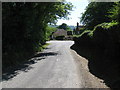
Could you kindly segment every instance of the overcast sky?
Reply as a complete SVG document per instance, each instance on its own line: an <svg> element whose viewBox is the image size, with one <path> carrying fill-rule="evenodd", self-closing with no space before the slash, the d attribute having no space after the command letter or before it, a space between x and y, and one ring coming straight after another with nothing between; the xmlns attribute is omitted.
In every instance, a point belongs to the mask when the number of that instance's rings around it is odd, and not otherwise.
<svg viewBox="0 0 120 90"><path fill-rule="evenodd" d="M79 18L81 17L81 13L83 13L84 12L86 7L88 4L88 0L66 0L67 2L71 2L76 8L75 7L71 13L72 14L68 16L72 19L68 20L66 20L60 19L58 20L57 25L61 25L62 23L66 23L68 25L72 25L76 26L76 23L81 21L80 20Z"/></svg>

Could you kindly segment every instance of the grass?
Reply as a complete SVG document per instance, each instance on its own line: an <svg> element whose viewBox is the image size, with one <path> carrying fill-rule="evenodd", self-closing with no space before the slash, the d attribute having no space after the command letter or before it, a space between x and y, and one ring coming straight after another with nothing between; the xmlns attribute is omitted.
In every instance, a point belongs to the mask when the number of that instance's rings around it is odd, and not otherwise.
<svg viewBox="0 0 120 90"><path fill-rule="evenodd" d="M50 46L50 43L47 43L41 47L44 49L46 49L49 44Z"/></svg>
<svg viewBox="0 0 120 90"><path fill-rule="evenodd" d="M45 43L44 45L40 46L37 50L37 52L40 52L47 48L48 45L50 45L50 43Z"/></svg>

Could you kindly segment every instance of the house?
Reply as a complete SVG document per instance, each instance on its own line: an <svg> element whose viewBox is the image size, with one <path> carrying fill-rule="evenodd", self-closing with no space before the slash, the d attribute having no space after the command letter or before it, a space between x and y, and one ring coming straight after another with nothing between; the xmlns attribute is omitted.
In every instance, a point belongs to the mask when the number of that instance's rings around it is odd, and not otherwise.
<svg viewBox="0 0 120 90"><path fill-rule="evenodd" d="M52 35L52 39L53 39L58 36L65 36L66 38L67 34L67 31L63 29L59 29L55 31Z"/></svg>

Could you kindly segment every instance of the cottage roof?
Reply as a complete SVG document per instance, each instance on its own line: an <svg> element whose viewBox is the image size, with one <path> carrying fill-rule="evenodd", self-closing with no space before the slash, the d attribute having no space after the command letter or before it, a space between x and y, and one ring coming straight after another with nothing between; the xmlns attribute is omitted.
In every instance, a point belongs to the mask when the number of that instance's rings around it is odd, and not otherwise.
<svg viewBox="0 0 120 90"><path fill-rule="evenodd" d="M59 30L55 30L57 31L53 33L53 36L61 36L62 35L67 36L67 31L63 29L57 29Z"/></svg>

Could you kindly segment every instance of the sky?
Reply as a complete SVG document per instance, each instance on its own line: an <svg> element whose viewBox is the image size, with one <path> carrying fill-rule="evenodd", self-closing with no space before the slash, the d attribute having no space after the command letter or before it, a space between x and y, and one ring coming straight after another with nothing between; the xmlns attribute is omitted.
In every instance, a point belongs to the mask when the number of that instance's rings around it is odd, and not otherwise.
<svg viewBox="0 0 120 90"><path fill-rule="evenodd" d="M62 23L66 23L67 25L71 25L76 26L77 22L81 23L80 22L80 18L82 15L83 14L80 14L84 12L86 7L88 4L88 0L66 0L67 2L71 2L73 4L75 8L74 7L72 12L71 10L71 15L67 16L72 19L67 20L59 19L58 20L57 25L61 25Z"/></svg>

